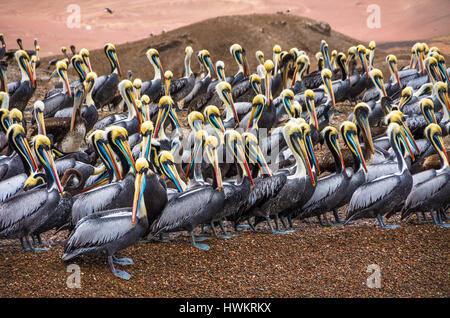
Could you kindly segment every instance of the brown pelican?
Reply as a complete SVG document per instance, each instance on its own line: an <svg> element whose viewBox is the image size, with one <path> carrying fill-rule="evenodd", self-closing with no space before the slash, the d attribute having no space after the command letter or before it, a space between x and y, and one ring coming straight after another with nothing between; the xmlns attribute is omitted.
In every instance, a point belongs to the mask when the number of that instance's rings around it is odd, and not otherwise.
<svg viewBox="0 0 450 318"><path fill-rule="evenodd" d="M398 166L398 171L392 174L388 174L366 183L361 186L354 192L350 201L347 213L346 222L354 219L363 218L371 218L376 217L379 223L382 228L395 228L399 226L386 226L382 219L382 215L390 212L397 207L398 203L405 199L410 192L413 184L412 177L408 169L400 149L402 143L405 148L409 147L406 138L407 138L401 126L396 123L391 123L388 127L388 135L391 142L391 146L396 154Z"/></svg>
<svg viewBox="0 0 450 318"><path fill-rule="evenodd" d="M103 75L97 78L93 89L92 96L96 106L101 108L105 105L109 106L114 97L116 93L119 82L120 77L122 76L118 59L115 46L111 43L107 43L104 48L105 53L111 66L111 73L108 75ZM89 71L92 71L89 66Z"/></svg>
<svg viewBox="0 0 450 318"><path fill-rule="evenodd" d="M249 70L248 63L246 59L245 50L238 44L233 44L230 48L230 52L233 57L238 65L238 71L234 76L228 77L227 78L227 82L229 82L232 87L233 87L246 79L249 75Z"/></svg>
<svg viewBox="0 0 450 318"><path fill-rule="evenodd" d="M193 50L191 46L187 46L185 50L185 68L184 66L185 73L184 77L183 77L171 82L169 92L164 95L170 95L176 103L184 98L191 92L194 87L195 83L195 76L191 69L190 65L190 61ZM165 77L167 81L167 77L165 76Z"/></svg>
<svg viewBox="0 0 450 318"><path fill-rule="evenodd" d="M413 175L413 180L414 184L411 192L406 199L402 212L402 219L406 218L412 213L420 211L423 212L430 211L435 224L448 228L448 224L443 224L441 218L441 212L447 208L450 202L449 200L450 186L449 188L450 171L448 157L444 147L441 128L435 124L429 124L426 128L424 133L439 155L442 165L439 170L432 169ZM436 211L438 221L434 215L434 211Z"/></svg>
<svg viewBox="0 0 450 318"><path fill-rule="evenodd" d="M312 187L315 187L316 181L312 171L309 159L306 131L304 126L310 126L302 123L300 124L295 120L291 120L283 127L283 134L286 142L294 155L296 160L295 171L292 175L288 175L286 182L275 197L270 198L259 206L253 208L251 215L260 217L266 220L273 234L285 234L279 230L278 222L276 222L277 228L276 232L270 222L270 216L278 217L279 212L283 215L284 211L291 211L304 201L306 202L309 198L305 198L305 187L309 185L307 181L308 177L311 181Z"/></svg>
<svg viewBox="0 0 450 318"><path fill-rule="evenodd" d="M44 168L47 178L47 184L46 188L38 188L24 192L12 197L0 204L0 238L20 238L24 250L40 251L48 249L42 249L34 248L28 237L34 233L34 231L47 222L50 215L54 212L64 213L70 211L70 207L63 202L63 189L55 167L50 148L50 140L46 137L38 134L34 139L35 154L39 162ZM29 249L26 248L23 239L27 242ZM30 182L36 182L32 177ZM26 181L25 185L25 189L28 185Z"/></svg>
<svg viewBox="0 0 450 318"><path fill-rule="evenodd" d="M22 111L24 110L28 102L32 96L36 88L36 84L30 64L30 57L24 50L19 50L15 52L15 58L18 64L19 68L21 72L21 80L17 82L9 83L7 87L7 91L9 94L10 98L9 102L10 108L17 108Z"/></svg>
<svg viewBox="0 0 450 318"><path fill-rule="evenodd" d="M181 193L174 195L170 200L162 212L160 217L152 224L151 231L154 236L164 232L188 231L190 236L190 241L193 246L205 250L209 250L209 246L205 244L200 244L196 242L193 231L195 227L203 223L207 223L219 211L223 209L224 199L224 191L222 191L222 179L216 156L211 151L213 147L206 147L205 150L208 154L209 158L213 159L213 164L215 176L215 181L212 186L204 182ZM202 177L199 177L200 182Z"/></svg>
<svg viewBox="0 0 450 318"><path fill-rule="evenodd" d="M353 171L346 169L337 139L338 137L338 132L336 128L327 125L322 132L325 141L334 159L336 167L336 172L318 179L313 195L303 206L300 218L307 218L315 215L320 219L320 215L326 215L326 212L333 211L336 221L341 223L338 216L336 207L341 203L345 196L349 184L353 175Z"/></svg>
<svg viewBox="0 0 450 318"><path fill-rule="evenodd" d="M137 174L133 185L134 189L134 193L132 203L130 207L118 209L102 211L98 213L84 217L79 221L71 234L65 247L62 259L65 261L69 260L78 255L105 252L108 258L108 262L114 275L118 277L126 280L130 279L131 275L124 271L118 270L114 267L114 263L122 265L130 265L134 263L131 258L116 258L113 254L133 244L146 235L152 222L152 218L160 214L167 202L166 186L164 182L155 174L151 170L147 161L143 158L139 158L136 162Z"/></svg>

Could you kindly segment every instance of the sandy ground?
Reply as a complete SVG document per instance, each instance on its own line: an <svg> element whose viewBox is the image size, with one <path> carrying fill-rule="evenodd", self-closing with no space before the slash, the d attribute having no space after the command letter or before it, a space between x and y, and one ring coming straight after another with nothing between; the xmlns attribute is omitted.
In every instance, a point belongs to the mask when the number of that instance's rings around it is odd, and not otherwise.
<svg viewBox="0 0 450 318"><path fill-rule="evenodd" d="M447 34L450 27L448 4L447 0L431 0L417 1L399 0L395 1L385 0L370 1L366 0L355 0L347 1L325 0L321 1L311 0L220 0L216 1L200 0L160 0L148 1L144 0L130 1L111 0L107 1L69 0L57 1L43 0L35 4L25 0L0 0L0 30L4 33L9 47L16 47L15 39L21 36L26 46L31 46L33 38L39 38L42 56L53 55L59 51L60 46L73 44L90 49L101 47L108 41L118 44L149 37L152 32L156 34L216 16L258 13L268 13L285 12L289 9L291 14L328 22L334 30L363 41L374 40L378 42L407 41L426 39ZM370 4L378 4L380 11L380 28L369 28L367 22L372 11L367 11ZM79 27L69 28L66 21L72 21L74 11L68 6L72 4L79 5L80 21ZM113 15L103 11L107 7L113 10Z"/></svg>

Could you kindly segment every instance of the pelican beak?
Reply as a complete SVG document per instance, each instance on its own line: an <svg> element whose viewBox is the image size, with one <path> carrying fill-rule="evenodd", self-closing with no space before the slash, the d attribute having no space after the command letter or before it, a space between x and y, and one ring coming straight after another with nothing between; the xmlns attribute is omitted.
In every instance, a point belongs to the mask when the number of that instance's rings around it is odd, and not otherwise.
<svg viewBox="0 0 450 318"><path fill-rule="evenodd" d="M32 168L33 171L37 171L38 169L37 165L33 157L31 150L27 141L22 135L19 135L20 139L19 137L18 142L22 147L18 147L19 149L23 149L26 157L29 164Z"/></svg>
<svg viewBox="0 0 450 318"><path fill-rule="evenodd" d="M297 64L295 68L294 73L291 84L291 87L294 86L294 85L296 81L296 77L298 72L300 68L300 64ZM285 73L287 74L287 70Z"/></svg>
<svg viewBox="0 0 450 318"><path fill-rule="evenodd" d="M271 91L271 75L270 73L266 73L265 78L265 90L266 104L268 107L270 103Z"/></svg>
<svg viewBox="0 0 450 318"><path fill-rule="evenodd" d="M6 68L2 67L0 67L1 76L1 81L3 89L6 93L8 93L7 76Z"/></svg>
<svg viewBox="0 0 450 318"><path fill-rule="evenodd" d="M237 154L239 158L243 164L246 172L250 180L252 186L254 186L254 181L251 175L247 160L246 160L244 151L243 150L241 146L242 145L236 144Z"/></svg>
<svg viewBox="0 0 450 318"><path fill-rule="evenodd" d="M217 72L215 68L212 64L210 60L210 57L209 56L205 56L204 59L207 65L207 66L210 70L214 76L212 77L217 77Z"/></svg>
<svg viewBox="0 0 450 318"><path fill-rule="evenodd" d="M60 194L63 194L63 190L64 191L60 181L52 155L50 151L48 150L43 150L44 158L49 169L51 173L53 179L57 186L58 190Z"/></svg>
<svg viewBox="0 0 450 318"><path fill-rule="evenodd" d="M222 179L221 170L219 166L218 156L217 153L216 149L211 147L213 149L207 149L208 155L210 157L210 161L212 161L213 166L217 184L218 191L221 191L223 187L223 183Z"/></svg>
<svg viewBox="0 0 450 318"><path fill-rule="evenodd" d="M130 146L127 140L126 139L122 141L119 141L119 145L123 152L128 162L132 168L135 174L136 172L136 168L134 158L133 158Z"/></svg>
<svg viewBox="0 0 450 318"><path fill-rule="evenodd" d="M166 118L169 112L168 108L170 107L169 105L165 105L165 106L160 108L158 111L158 113L155 128L153 136L153 138L157 138L157 137L162 125Z"/></svg>
<svg viewBox="0 0 450 318"><path fill-rule="evenodd" d="M310 99L311 98L306 98L305 102L307 103L307 108L310 114L310 117L312 117L314 121L314 125L317 131L318 130L319 132L319 127L317 115L315 107L314 100ZM333 96L333 101L334 99L334 94ZM334 102L333 103L334 105Z"/></svg>
<svg viewBox="0 0 450 318"><path fill-rule="evenodd" d="M51 75L48 80L49 82L57 73L57 69L55 69Z"/></svg>
<svg viewBox="0 0 450 318"><path fill-rule="evenodd" d="M45 123L44 116L43 112L39 111L37 113L37 119L39 122L42 129L42 134L45 135L46 135L46 128Z"/></svg>
<svg viewBox="0 0 450 318"><path fill-rule="evenodd" d="M74 104L71 119L70 128L70 132L73 132L74 127L75 123L76 116L80 106L83 100L84 96L84 95L81 94L81 91L76 91L75 93L74 100Z"/></svg>
<svg viewBox="0 0 450 318"><path fill-rule="evenodd" d="M166 173L170 174L169 175L168 177L172 180L180 193L183 192L184 192L184 188L183 184L184 184L181 180L177 171L173 165L172 163L163 163L163 165L165 168Z"/></svg>
<svg viewBox="0 0 450 318"><path fill-rule="evenodd" d="M366 59L363 55L362 52L358 52L358 54L362 63L362 65L366 74L368 78L370 77L369 74L367 66Z"/></svg>
<svg viewBox="0 0 450 318"><path fill-rule="evenodd" d="M255 154L256 158L256 162L258 165L260 169L261 174L266 174L270 177L272 176L272 172L267 163L261 151L259 146L256 144L252 144L254 145L250 145L251 149L251 153L252 152Z"/></svg>
<svg viewBox="0 0 450 318"><path fill-rule="evenodd" d="M308 133L303 137L304 139L304 143L307 147L307 151L310 155L311 160L312 159L314 166L317 170L317 174L320 175L321 171L320 172L320 167L318 163L317 158L315 154L314 148L312 143L311 138L309 133Z"/></svg>
<svg viewBox="0 0 450 318"><path fill-rule="evenodd" d="M236 126L240 124L239 118L237 113L235 107L231 92L226 91L225 94L225 98L227 102L227 106L229 106L233 112L235 118L236 124Z"/></svg>
<svg viewBox="0 0 450 318"><path fill-rule="evenodd" d="M398 71L398 69L396 65L395 66L393 62L390 62L390 65L393 71L397 82L400 89L402 88L402 87L399 76Z"/></svg>
<svg viewBox="0 0 450 318"><path fill-rule="evenodd" d="M114 58L117 65L117 66L119 77L122 77L122 74L119 61L116 53L114 51ZM89 68L91 72L91 68L89 63Z"/></svg>
<svg viewBox="0 0 450 318"><path fill-rule="evenodd" d="M327 88L327 90L331 98L333 107L335 107L335 100L334 93L333 91L331 78L329 78L328 75L325 79L325 84Z"/></svg>
<svg viewBox="0 0 450 318"><path fill-rule="evenodd" d="M181 125L179 121L175 111L174 112L174 107L170 107L169 114L169 115L175 124L178 130L182 137L184 137L183 131L182 130Z"/></svg>
<svg viewBox="0 0 450 318"><path fill-rule="evenodd" d="M169 96L170 88L171 81L172 80L165 78L165 95L168 96Z"/></svg>
<svg viewBox="0 0 450 318"><path fill-rule="evenodd" d="M141 113L137 105L135 97L133 91L133 89L129 89L127 93L127 94L131 101L136 112L139 123L139 127L138 131L140 135L141 134L142 116L139 114Z"/></svg>
<svg viewBox="0 0 450 318"><path fill-rule="evenodd" d="M198 150L200 149L201 145L201 143L196 143L194 149L194 151L192 152L188 167L187 168L185 176L187 178L189 174L190 170L191 170L197 156Z"/></svg>
<svg viewBox="0 0 450 318"><path fill-rule="evenodd" d="M116 176L119 181L123 179L121 172L119 168L116 160L114 156L110 145L109 144L105 144L105 151L106 157L110 164Z"/></svg>
<svg viewBox="0 0 450 318"><path fill-rule="evenodd" d="M410 147L408 141L407 143L407 138L405 133L403 129L400 132L400 136L402 140L403 143L407 149L412 159L412 161L415 161L415 157Z"/></svg>
<svg viewBox="0 0 450 318"><path fill-rule="evenodd" d="M89 72L92 72L92 66L91 68L90 58L87 56L84 58L83 59L88 68Z"/></svg>
<svg viewBox="0 0 450 318"><path fill-rule="evenodd" d="M405 134L406 139L408 140L410 144L414 146L415 149L420 156L421 152L418 146L417 145L415 140L408 126L402 121L402 125L401 125ZM411 152L412 157L413 159L413 156ZM434 116L434 111L433 114Z"/></svg>
<svg viewBox="0 0 450 318"><path fill-rule="evenodd" d="M420 66L422 71L422 75L424 75L425 74L424 61L423 53L420 50L419 55Z"/></svg>
<svg viewBox="0 0 450 318"><path fill-rule="evenodd" d="M133 202L132 209L132 213L131 222L132 226L134 226L136 221L137 215L138 210L143 209L145 209L144 203L142 200L143 195L146 185L146 180L144 172L140 172L136 175L135 180L135 189Z"/></svg>
<svg viewBox="0 0 450 318"><path fill-rule="evenodd" d="M67 72L68 71L62 70L60 74L63 79L64 83L66 86L67 92L70 98L72 98L72 94L71 89L69 83Z"/></svg>
<svg viewBox="0 0 450 318"><path fill-rule="evenodd" d="M355 141L355 136L353 134L349 134L348 137L353 145L355 146L356 152L359 160L361 164L362 164L365 171L367 173L368 171L365 160L362 153L361 147L358 141L356 139Z"/></svg>
<svg viewBox="0 0 450 318"><path fill-rule="evenodd" d="M301 152L303 155L304 160L306 164L309 176L314 187L316 184L316 182L314 176L312 172L311 165L309 159L308 153L305 147L304 138L305 137L301 138L300 135L297 139L297 142Z"/></svg>
<svg viewBox="0 0 450 318"><path fill-rule="evenodd" d="M368 140L370 149L373 155L374 153L374 148L373 143L370 126L369 123L367 116L364 114L362 114L361 117L361 130L362 128L365 135L366 135Z"/></svg>

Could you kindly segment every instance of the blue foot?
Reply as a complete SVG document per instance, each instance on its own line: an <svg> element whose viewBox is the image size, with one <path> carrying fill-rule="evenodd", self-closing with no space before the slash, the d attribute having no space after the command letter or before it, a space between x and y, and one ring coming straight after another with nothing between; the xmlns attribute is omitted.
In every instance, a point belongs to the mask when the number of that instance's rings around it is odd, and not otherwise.
<svg viewBox="0 0 450 318"><path fill-rule="evenodd" d="M30 250L34 252L44 251L48 251L51 249L47 248L36 248L34 247Z"/></svg>
<svg viewBox="0 0 450 318"><path fill-rule="evenodd" d="M125 280L129 280L131 277L132 276L128 273L122 270L117 270L117 269L112 273L116 276L120 278Z"/></svg>
<svg viewBox="0 0 450 318"><path fill-rule="evenodd" d="M118 258L114 256L113 257L113 261L115 264L124 265L133 265L134 263L132 259L130 258Z"/></svg>
<svg viewBox="0 0 450 318"><path fill-rule="evenodd" d="M243 229L248 229L250 226L247 224L240 224L236 226L236 229L240 228Z"/></svg>
<svg viewBox="0 0 450 318"><path fill-rule="evenodd" d="M229 239L233 237L233 235L220 235L217 237L224 239Z"/></svg>
<svg viewBox="0 0 450 318"><path fill-rule="evenodd" d="M209 237L196 237L195 240L200 242L201 241L205 241L209 239Z"/></svg>
<svg viewBox="0 0 450 318"><path fill-rule="evenodd" d="M450 227L450 224L442 223L438 224L436 224L442 227L446 228Z"/></svg>
<svg viewBox="0 0 450 318"><path fill-rule="evenodd" d="M388 229L395 229L401 227L398 225L383 225L385 226L381 226L381 228Z"/></svg>
<svg viewBox="0 0 450 318"><path fill-rule="evenodd" d="M192 243L192 247L193 246L202 250L207 251L210 249L210 246L206 244Z"/></svg>

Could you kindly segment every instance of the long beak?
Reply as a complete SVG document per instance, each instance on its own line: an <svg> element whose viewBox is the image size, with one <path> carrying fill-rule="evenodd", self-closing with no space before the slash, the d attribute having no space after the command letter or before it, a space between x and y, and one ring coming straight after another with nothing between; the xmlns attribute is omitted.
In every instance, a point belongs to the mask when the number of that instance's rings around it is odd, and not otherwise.
<svg viewBox="0 0 450 318"><path fill-rule="evenodd" d="M171 96L169 95L170 89L171 80L166 78L165 81L165 95L167 96Z"/></svg>
<svg viewBox="0 0 450 318"><path fill-rule="evenodd" d="M181 180L178 173L172 164L169 164L163 163L166 169L165 169L169 175L168 177L172 180L180 193L183 192L184 192L184 184Z"/></svg>
<svg viewBox="0 0 450 318"><path fill-rule="evenodd" d="M300 147L300 149L303 155L304 160L306 164L309 176L314 187L316 184L316 180L315 182L314 176L312 172L311 165L309 159L309 157L307 151L305 147L304 140L301 138L297 138L298 143Z"/></svg>
<svg viewBox="0 0 450 318"><path fill-rule="evenodd" d="M422 75L426 74L425 73L424 63L423 58L423 54L421 51L419 54L420 68L421 66Z"/></svg>
<svg viewBox="0 0 450 318"><path fill-rule="evenodd" d="M72 94L71 89L69 83L68 76L66 71L63 71L62 74L63 79L66 86L67 91L70 98L72 98Z"/></svg>
<svg viewBox="0 0 450 318"><path fill-rule="evenodd" d="M136 168L134 158L133 158L130 146L127 140L122 141L124 142L119 142L126 157L128 162L131 166L132 167L134 172L136 173Z"/></svg>
<svg viewBox="0 0 450 318"><path fill-rule="evenodd" d="M249 178L251 182L251 185L254 186L254 181L251 175L247 160L246 160L243 149L242 149L240 145L236 145L237 153L237 154L242 162Z"/></svg>
<svg viewBox="0 0 450 318"><path fill-rule="evenodd" d="M90 58L88 57L86 57L85 62L87 63L85 63L87 66L89 70L89 72L92 72L92 66L91 68Z"/></svg>
<svg viewBox="0 0 450 318"><path fill-rule="evenodd" d="M358 158L361 164L362 164L365 171L367 174L368 170L362 152L361 147L358 141L355 141L354 136L353 134L349 134L348 137L355 148L357 153Z"/></svg>
<svg viewBox="0 0 450 318"><path fill-rule="evenodd" d="M122 74L119 61L116 53L114 53L114 56L117 66L119 77L122 77Z"/></svg>
<svg viewBox="0 0 450 318"><path fill-rule="evenodd" d="M408 141L407 143L407 138L403 130L401 130L400 133L400 135L404 144L406 147L412 159L412 161L415 161L415 157L410 147Z"/></svg>
<svg viewBox="0 0 450 318"><path fill-rule="evenodd" d="M320 167L318 163L317 157L311 140L310 134L307 134L304 138L305 143L307 146L307 151L309 152L313 162L314 166L317 170L317 174L319 175L321 174Z"/></svg>
<svg viewBox="0 0 450 318"><path fill-rule="evenodd" d="M2 67L0 67L1 75L2 86L5 92L8 93L7 76L7 74L6 69L5 69Z"/></svg>
<svg viewBox="0 0 450 318"><path fill-rule="evenodd" d="M37 165L32 155L32 153L28 143L26 139L21 136L19 140L19 141L23 147L21 148L25 150L25 155L29 164L32 168L33 171L37 171L38 169Z"/></svg>
<svg viewBox="0 0 450 318"><path fill-rule="evenodd" d="M119 181L123 179L121 172L118 166L117 162L109 144L106 144L105 146L105 150L107 158L116 176Z"/></svg>
<svg viewBox="0 0 450 318"><path fill-rule="evenodd" d="M365 57L361 54L363 53L358 53L359 56L363 66L365 72L368 78L370 77L369 74L366 61Z"/></svg>
<svg viewBox="0 0 450 318"><path fill-rule="evenodd" d="M158 109L158 112L155 129L154 131L153 138L157 138L159 132L161 128L162 124L165 120L167 116L168 112L167 108L166 107Z"/></svg>
<svg viewBox="0 0 450 318"><path fill-rule="evenodd" d="M226 95L227 101L233 112L235 119L237 125L241 124L240 123L238 115L236 110L235 107L231 92L226 92Z"/></svg>
<svg viewBox="0 0 450 318"><path fill-rule="evenodd" d="M444 77L446 82L447 82L447 87L450 88L450 81L447 73L444 66L440 63L438 63L438 68L439 66L440 74L441 72L443 76L441 77Z"/></svg>
<svg viewBox="0 0 450 318"><path fill-rule="evenodd" d="M60 181L52 155L49 151L45 150L43 151L46 162L51 173L53 179L57 186L59 193L61 194L63 193L63 189Z"/></svg>
<svg viewBox="0 0 450 318"><path fill-rule="evenodd" d="M410 62L409 67L410 70L412 68L415 61L415 54L411 54Z"/></svg>
<svg viewBox="0 0 450 318"><path fill-rule="evenodd" d="M294 72L293 79L292 77L291 87L294 86L294 85L296 81L296 77L298 72L300 68L300 64L297 64L295 69ZM287 74L287 70L285 73Z"/></svg>
<svg viewBox="0 0 450 318"><path fill-rule="evenodd" d="M328 78L327 76L325 83L326 81L327 89L328 87L328 92L330 95L332 102L333 107L335 107L335 98L333 89L332 84L331 78Z"/></svg>
<svg viewBox="0 0 450 318"><path fill-rule="evenodd" d="M55 78L56 73L57 75L57 70L55 69L51 75L48 80L49 82L54 76Z"/></svg>
<svg viewBox="0 0 450 318"><path fill-rule="evenodd" d="M45 135L46 135L46 129L44 117L43 112L41 112L39 111L37 115L39 122L40 125L42 130L42 134Z"/></svg>
<svg viewBox="0 0 450 318"><path fill-rule="evenodd" d="M340 158L343 170L347 169L346 168L345 164L340 148L337 144L336 142L336 147L338 151L338 154Z"/></svg>
<svg viewBox="0 0 450 318"><path fill-rule="evenodd" d="M187 168L186 172L185 177L188 177L190 171L194 163L195 159L197 156L198 150L200 149L201 143L196 143L195 148L194 146L194 151L192 152L188 167Z"/></svg>
<svg viewBox="0 0 450 318"><path fill-rule="evenodd" d="M211 61L210 61L208 56L205 56L204 60L205 60L208 67L212 73L214 75L211 77L217 77L217 72L215 68L212 64Z"/></svg>
<svg viewBox="0 0 450 318"><path fill-rule="evenodd" d="M310 100L308 97L306 100L306 103L308 103L308 111L310 111L310 117L312 117L314 121L314 125L317 131L318 130L319 132L319 127L317 115L315 107L314 100Z"/></svg>
<svg viewBox="0 0 450 318"><path fill-rule="evenodd" d="M143 203L142 199L146 184L146 179L144 173L141 172L136 175L135 180L135 189L133 202L132 209L132 213L131 222L132 226L134 226L136 221L138 211L141 207L142 202Z"/></svg>
<svg viewBox="0 0 450 318"><path fill-rule="evenodd" d="M266 73L265 78L265 85L266 105L268 106L270 104L271 94L271 75L270 73Z"/></svg>
<svg viewBox="0 0 450 318"><path fill-rule="evenodd" d="M211 149L211 153L213 161L213 165L216 178L217 186L218 190L221 191L223 187L222 177L221 172L219 165L217 153L215 149Z"/></svg>
<svg viewBox="0 0 450 318"><path fill-rule="evenodd" d="M368 119L364 114L362 117L361 115L361 120L362 124L361 127L366 135L369 143L369 146L371 150L372 154L374 154L374 149L373 142L372 138L371 131Z"/></svg>
<svg viewBox="0 0 450 318"><path fill-rule="evenodd" d="M33 71L31 69L30 65L26 59L24 65L25 63L27 73L30 79L30 81L33 87L35 87L35 79L33 75Z"/></svg>
<svg viewBox="0 0 450 318"><path fill-rule="evenodd" d="M419 155L422 153L417 145L415 140L408 126L403 122L402 123L402 127L405 133L406 137L407 140L412 144Z"/></svg>
<svg viewBox="0 0 450 318"><path fill-rule="evenodd" d="M81 191L81 193L87 192L102 185L107 184L108 182L109 175L106 172L103 177L99 178L96 182L92 184L87 187L83 188Z"/></svg>
<svg viewBox="0 0 450 318"><path fill-rule="evenodd" d="M254 150L254 151L256 154L257 163L260 169L262 175L266 173L270 178L272 176L272 172L267 163L258 145L252 145L252 147Z"/></svg>
<svg viewBox="0 0 450 318"><path fill-rule="evenodd" d="M169 115L174 122L178 130L182 137L184 137L183 131L182 130L181 125L179 121L175 111L173 109L175 108L171 107L169 111Z"/></svg>

